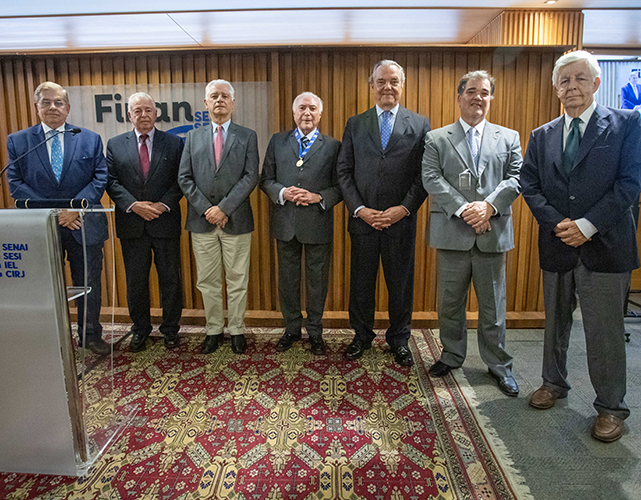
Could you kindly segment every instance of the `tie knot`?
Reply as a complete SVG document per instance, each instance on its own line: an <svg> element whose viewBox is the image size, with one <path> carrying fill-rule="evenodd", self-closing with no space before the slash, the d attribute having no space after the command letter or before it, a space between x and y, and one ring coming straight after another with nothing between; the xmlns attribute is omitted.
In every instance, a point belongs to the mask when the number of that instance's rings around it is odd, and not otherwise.
<svg viewBox="0 0 641 500"><path fill-rule="evenodd" d="M472 138L474 138L476 134L477 130L473 127L470 127L468 130L467 134Z"/></svg>
<svg viewBox="0 0 641 500"><path fill-rule="evenodd" d="M310 141L309 138L305 136L301 140L301 144L304 148L305 147L309 144Z"/></svg>
<svg viewBox="0 0 641 500"><path fill-rule="evenodd" d="M573 129L578 129L581 123L581 119L577 117L572 120L570 128Z"/></svg>
<svg viewBox="0 0 641 500"><path fill-rule="evenodd" d="M141 142L145 142L148 139L149 135L147 134L141 134L140 136L140 140Z"/></svg>
<svg viewBox="0 0 641 500"><path fill-rule="evenodd" d="M222 125L218 125L217 128L217 133L223 133L223 127Z"/></svg>
<svg viewBox="0 0 641 500"><path fill-rule="evenodd" d="M49 137L57 137L58 135L58 131L53 129L48 132Z"/></svg>

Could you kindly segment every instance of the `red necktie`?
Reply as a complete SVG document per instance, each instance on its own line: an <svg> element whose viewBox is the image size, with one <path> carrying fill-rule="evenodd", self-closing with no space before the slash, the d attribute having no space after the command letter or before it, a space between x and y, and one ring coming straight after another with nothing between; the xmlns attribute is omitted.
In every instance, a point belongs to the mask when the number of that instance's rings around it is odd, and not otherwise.
<svg viewBox="0 0 641 500"><path fill-rule="evenodd" d="M147 138L149 137L148 134L141 134L140 137L141 145L139 151L140 160L143 176L146 180L149 170L150 164L148 148L146 142Z"/></svg>
<svg viewBox="0 0 641 500"><path fill-rule="evenodd" d="M220 124L217 127L217 132L216 137L214 143L214 149L216 164L216 171L220 166L220 162L224 145L223 132L223 128Z"/></svg>

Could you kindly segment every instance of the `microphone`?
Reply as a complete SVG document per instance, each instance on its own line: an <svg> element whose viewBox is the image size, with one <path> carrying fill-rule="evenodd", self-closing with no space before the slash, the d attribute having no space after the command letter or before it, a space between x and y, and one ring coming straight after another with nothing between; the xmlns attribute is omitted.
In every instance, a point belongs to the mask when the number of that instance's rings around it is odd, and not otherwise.
<svg viewBox="0 0 641 500"><path fill-rule="evenodd" d="M80 128L75 127L67 130L61 131L56 131L56 134L52 134L19 156L15 159L10 161L0 172L0 181L5 171L13 164L17 162L42 145L54 137L66 133L70 133L75 135L81 132Z"/></svg>

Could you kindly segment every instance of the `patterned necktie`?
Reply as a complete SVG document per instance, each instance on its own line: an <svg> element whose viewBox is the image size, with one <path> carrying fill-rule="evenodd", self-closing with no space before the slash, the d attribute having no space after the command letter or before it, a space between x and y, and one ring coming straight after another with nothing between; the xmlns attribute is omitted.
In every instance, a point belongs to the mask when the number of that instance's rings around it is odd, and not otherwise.
<svg viewBox="0 0 641 500"><path fill-rule="evenodd" d="M216 170L220 169L220 162L224 145L223 131L223 127L219 124L217 127L217 132L216 137L214 143L214 148L216 164Z"/></svg>
<svg viewBox="0 0 641 500"><path fill-rule="evenodd" d="M380 129L382 148L385 149L389 141L391 135L392 129L392 115L391 111L384 111L382 114L382 121Z"/></svg>
<svg viewBox="0 0 641 500"><path fill-rule="evenodd" d="M478 132L474 127L470 127L466 134L466 138L472 157L474 164L475 171L478 172L479 153L479 149L477 140Z"/></svg>
<svg viewBox="0 0 641 500"><path fill-rule="evenodd" d="M51 163L53 171L57 181L59 182L61 177L63 165L63 159L62 146L60 141L59 134L55 129L49 132L53 138L51 141Z"/></svg>
<svg viewBox="0 0 641 500"><path fill-rule="evenodd" d="M566 173L570 173L573 167L579 149L580 141L581 140L579 126L581 122L580 118L574 118L571 123L570 127L570 131L567 137L565 148L563 153L562 162L563 167Z"/></svg>
<svg viewBox="0 0 641 500"><path fill-rule="evenodd" d="M305 136L301 140L301 145L303 150L305 150L305 149L309 143L310 142L309 138Z"/></svg>
<svg viewBox="0 0 641 500"><path fill-rule="evenodd" d="M141 143L139 151L140 161L143 177L146 179L148 175L149 171L150 164L148 148L146 142L148 138L148 134L140 134L140 141Z"/></svg>

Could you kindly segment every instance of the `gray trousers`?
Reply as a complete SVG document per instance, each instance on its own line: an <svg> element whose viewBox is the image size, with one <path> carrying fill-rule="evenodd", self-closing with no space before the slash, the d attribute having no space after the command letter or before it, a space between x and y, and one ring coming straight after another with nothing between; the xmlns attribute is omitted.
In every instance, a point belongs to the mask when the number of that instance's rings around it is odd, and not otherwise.
<svg viewBox="0 0 641 500"><path fill-rule="evenodd" d="M440 360L451 367L460 367L465 360L467 348L467 330L466 307L469 286L472 281L477 296L479 307L478 332L478 342L481 358L493 373L502 377L511 376L512 358L505 350L506 323L505 325L506 308L505 253L483 253L475 246L468 251L438 250L437 268L439 283L439 302L438 307L440 335L443 348Z"/></svg>
<svg viewBox="0 0 641 500"><path fill-rule="evenodd" d="M585 335L589 376L597 396L593 404L598 413L609 413L625 420L630 413L624 401L626 390L626 358L623 310L631 273L600 273L587 270L580 260L575 268L565 273L543 272L543 286L546 317L542 376L544 385L552 388L564 396L571 387L567 381L567 352L572 324L572 316L577 304L577 293L580 301Z"/></svg>

